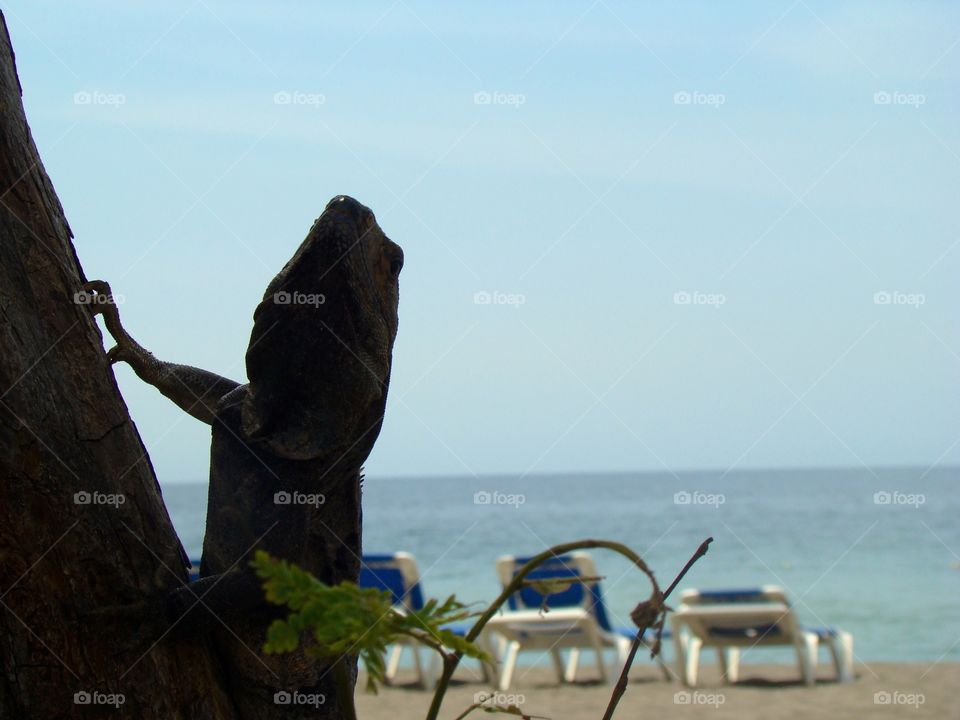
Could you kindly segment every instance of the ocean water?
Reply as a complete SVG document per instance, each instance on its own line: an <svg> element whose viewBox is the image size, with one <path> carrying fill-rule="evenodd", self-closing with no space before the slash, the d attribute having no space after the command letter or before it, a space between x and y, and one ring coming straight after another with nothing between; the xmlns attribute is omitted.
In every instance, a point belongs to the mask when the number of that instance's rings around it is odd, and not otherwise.
<svg viewBox="0 0 960 720"><path fill-rule="evenodd" d="M587 474L525 477L440 477L391 479L367 478L364 483L364 551L371 552L409 551L417 557L426 595L437 597L455 593L464 602L488 603L499 593L494 561L503 554L530 555L558 543L587 538L618 540L642 555L665 587L705 537L715 538L709 553L695 565L679 588L746 588L771 583L785 587L803 624L837 626L854 633L858 661L960 661L960 469L941 469L785 470L714 473ZM608 551L593 551L614 625L629 626L628 611L649 594L649 583L627 561ZM169 484L163 494L180 537L192 557L200 557L207 495L205 484Z"/></svg>

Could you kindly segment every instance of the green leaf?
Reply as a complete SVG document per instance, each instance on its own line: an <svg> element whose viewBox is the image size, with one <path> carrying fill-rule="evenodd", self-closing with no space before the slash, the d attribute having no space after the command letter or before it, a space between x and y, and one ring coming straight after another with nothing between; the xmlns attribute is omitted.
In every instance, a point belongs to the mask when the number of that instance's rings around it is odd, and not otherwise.
<svg viewBox="0 0 960 720"><path fill-rule="evenodd" d="M330 587L295 565L274 558L258 550L251 564L263 582L267 600L274 604L287 606L291 611L285 620L275 620L268 629L264 650L270 654L296 651L306 630L314 642L305 650L312 656L336 659L346 655L358 655L367 667L369 689L374 691L385 676L384 656L388 646L408 636L437 650L457 652L478 659L489 659L477 646L443 627L478 615L451 595L443 603L431 598L418 611L406 611L393 607L391 593L371 588L361 588L350 582Z"/></svg>

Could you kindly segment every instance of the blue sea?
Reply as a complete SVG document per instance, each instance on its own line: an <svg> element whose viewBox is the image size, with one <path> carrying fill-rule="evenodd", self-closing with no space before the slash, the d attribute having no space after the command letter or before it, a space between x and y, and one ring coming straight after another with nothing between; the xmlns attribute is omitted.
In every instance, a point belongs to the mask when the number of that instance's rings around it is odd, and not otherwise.
<svg viewBox="0 0 960 720"><path fill-rule="evenodd" d="M371 553L404 550L417 556L426 595L440 598L454 593L465 602L487 603L499 593L494 561L503 554L530 555L557 543L586 538L615 540L627 544L645 558L665 588L704 538L714 537L709 553L695 565L679 588L736 588L775 584L785 587L804 625L839 627L853 632L859 661L960 661L960 469L772 470L768 471L608 474L582 474L539 476L367 478L364 483L364 550ZM629 626L628 612L649 593L648 581L622 558L606 551L593 551L615 625ZM192 557L199 557L202 546L206 501L206 484L166 484L164 497L181 540Z"/></svg>

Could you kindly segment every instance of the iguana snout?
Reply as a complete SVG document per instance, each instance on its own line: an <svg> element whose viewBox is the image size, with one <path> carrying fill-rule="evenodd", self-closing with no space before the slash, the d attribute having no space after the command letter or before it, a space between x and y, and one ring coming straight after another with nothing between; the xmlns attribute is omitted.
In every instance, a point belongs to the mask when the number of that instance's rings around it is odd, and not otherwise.
<svg viewBox="0 0 960 720"><path fill-rule="evenodd" d="M353 198L345 195L338 195L331 199L324 210L324 214L335 215L344 220L348 219L355 222L359 233L368 228L374 217L372 211L361 203Z"/></svg>
<svg viewBox="0 0 960 720"><path fill-rule="evenodd" d="M389 328L391 339L395 338L397 330L398 280L404 261L403 249L387 237L377 223L373 211L353 198L345 195L338 195L330 200L317 224L323 223L329 226L340 226L351 223L357 230L357 242L365 257L373 292L385 322Z"/></svg>

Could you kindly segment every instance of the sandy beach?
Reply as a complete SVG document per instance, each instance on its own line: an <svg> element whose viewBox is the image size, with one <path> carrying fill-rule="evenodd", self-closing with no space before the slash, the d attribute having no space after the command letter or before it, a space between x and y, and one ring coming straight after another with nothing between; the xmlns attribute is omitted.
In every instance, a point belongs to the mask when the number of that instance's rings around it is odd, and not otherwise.
<svg viewBox="0 0 960 720"><path fill-rule="evenodd" d="M700 686L694 690L664 681L653 666L641 663L631 672L631 682L618 708L616 717L731 720L822 718L936 718L940 720L960 720L960 663L876 663L857 665L855 682L839 685L830 679L828 667L822 665L816 687L805 687L797 681L795 668L788 666L743 665L740 683L723 686L714 665L703 666ZM559 720L600 719L610 696L611 686L585 680L572 685L557 685L549 668L520 669L514 686L501 699L518 703L523 713ZM378 695L357 692L358 716L364 720L417 720L425 717L432 694L414 687L412 673L402 674L395 686L381 688ZM453 719L474 701L474 695L486 689L469 667L457 673L454 686L448 691L439 717ZM591 668L584 668L583 677L589 678ZM491 717L473 713L472 717Z"/></svg>

